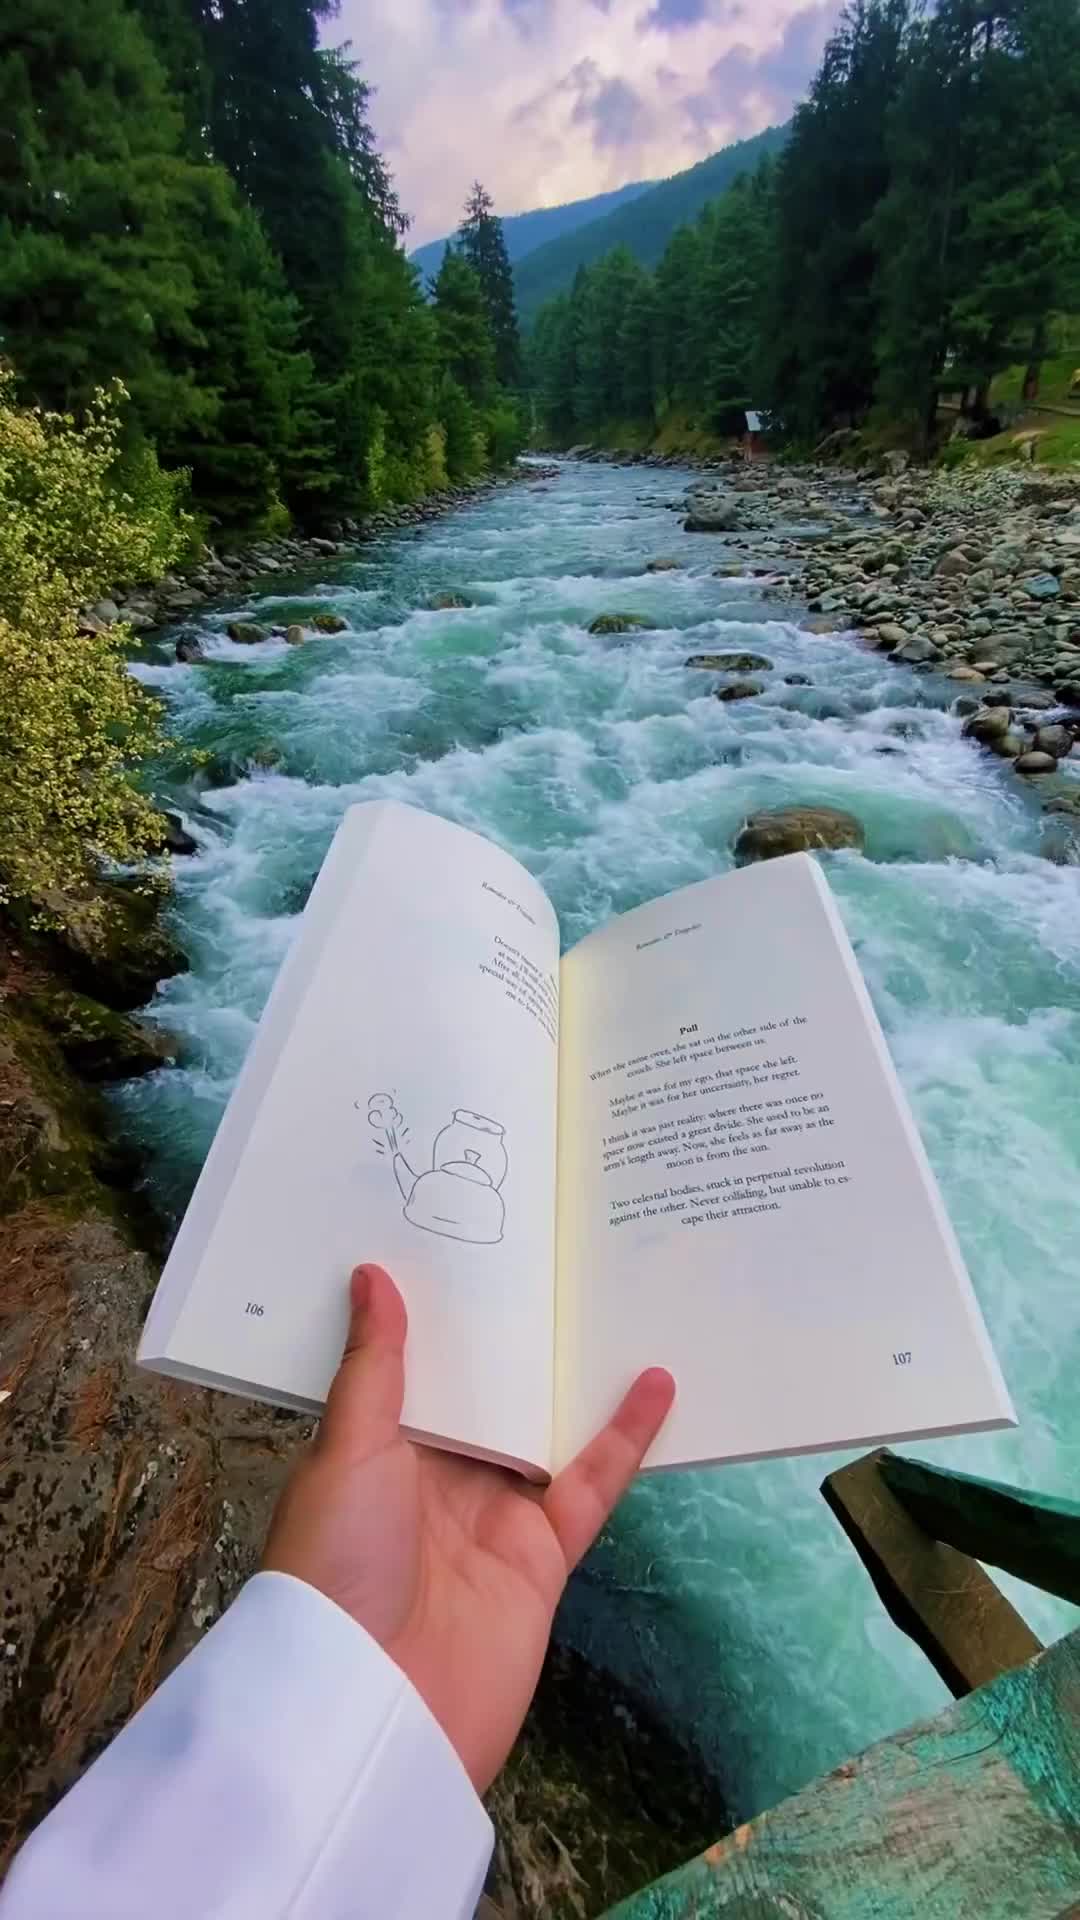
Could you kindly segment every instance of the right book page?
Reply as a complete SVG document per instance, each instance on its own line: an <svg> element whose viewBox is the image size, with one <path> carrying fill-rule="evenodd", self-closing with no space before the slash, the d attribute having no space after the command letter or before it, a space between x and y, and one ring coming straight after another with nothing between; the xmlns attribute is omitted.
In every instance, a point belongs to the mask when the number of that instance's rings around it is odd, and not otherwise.
<svg viewBox="0 0 1080 1920"><path fill-rule="evenodd" d="M752 1458L1012 1424L1014 1416L964 1265L826 880L811 856L794 855L705 882L629 913L586 939L563 960L561 992L556 1395L556 1467L585 1443L641 1368L664 1364L676 1375L679 1399L647 1466Z"/></svg>

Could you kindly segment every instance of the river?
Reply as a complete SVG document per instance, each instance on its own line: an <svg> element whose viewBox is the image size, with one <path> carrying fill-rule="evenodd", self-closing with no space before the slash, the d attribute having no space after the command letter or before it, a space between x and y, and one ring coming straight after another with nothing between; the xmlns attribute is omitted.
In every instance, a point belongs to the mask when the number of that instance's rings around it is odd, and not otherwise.
<svg viewBox="0 0 1080 1920"><path fill-rule="evenodd" d="M173 762L164 788L203 841L198 857L176 861L176 918L193 970L161 989L154 1013L185 1038L184 1064L121 1091L123 1123L150 1151L153 1183L165 1207L178 1208L189 1193L309 886L345 805L389 794L446 815L505 844L549 889L569 944L612 914L731 865L730 842L749 808L807 799L852 809L866 825L866 853L827 856L828 871L957 1227L1022 1419L1018 1433L920 1446L920 1455L1067 1494L1080 1486L1080 1100L1080 870L1040 858L1038 809L1014 776L961 741L947 681L914 676L842 638L807 634L750 579L714 577L728 553L722 537L686 535L667 507L692 476L568 464L548 490L513 487L421 531L390 535L300 581L274 580L272 593L197 620L209 664L176 665L170 643L135 669L166 697L173 735L241 768L233 783L206 788ZM832 1458L670 1476L639 1484L567 1598L561 1631L691 1734L739 1813L754 1813L861 1746L941 1704L945 1695L924 1661L891 1626L816 1489ZM720 646L762 650L778 668L761 698L722 705L685 656ZM234 645L223 634L229 617L285 622L319 607L344 614L350 630L300 647ZM655 618L658 630L615 641L587 635L588 619L616 608ZM1047 1638L1073 1623L1073 1611L1006 1583ZM444 589L471 597L466 611L418 611ZM680 559L683 571L644 575L655 556ZM789 671L811 675L812 687L785 685Z"/></svg>

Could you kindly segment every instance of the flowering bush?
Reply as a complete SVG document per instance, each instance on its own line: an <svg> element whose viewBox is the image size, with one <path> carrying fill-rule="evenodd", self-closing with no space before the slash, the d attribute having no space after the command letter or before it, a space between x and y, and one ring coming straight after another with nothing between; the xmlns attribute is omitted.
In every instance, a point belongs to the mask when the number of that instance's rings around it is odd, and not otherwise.
<svg viewBox="0 0 1080 1920"><path fill-rule="evenodd" d="M141 858L161 843L160 817L130 778L136 765L160 746L160 708L125 670L123 651L131 636L121 625L93 634L78 632L77 610L121 581L144 581L160 575L185 545L189 523L177 504L184 477L162 475L151 455L141 455L139 497L114 487L122 388L99 393L85 421L17 405L12 373L0 371L0 791L0 900L42 901L49 894L77 887L93 876L103 859L123 862Z"/></svg>

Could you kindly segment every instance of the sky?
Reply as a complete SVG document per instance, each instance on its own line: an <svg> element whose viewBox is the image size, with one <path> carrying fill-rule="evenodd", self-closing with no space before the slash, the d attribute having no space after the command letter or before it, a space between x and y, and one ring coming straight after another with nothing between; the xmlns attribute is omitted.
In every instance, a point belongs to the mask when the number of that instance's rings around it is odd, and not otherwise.
<svg viewBox="0 0 1080 1920"><path fill-rule="evenodd" d="M466 191L479 177L504 214L581 198L637 179L664 177L731 143L787 118L815 71L826 39L840 14L842 0L345 0L325 39L335 44L348 38L374 88L373 124L413 224L410 245L437 238L456 226Z"/></svg>

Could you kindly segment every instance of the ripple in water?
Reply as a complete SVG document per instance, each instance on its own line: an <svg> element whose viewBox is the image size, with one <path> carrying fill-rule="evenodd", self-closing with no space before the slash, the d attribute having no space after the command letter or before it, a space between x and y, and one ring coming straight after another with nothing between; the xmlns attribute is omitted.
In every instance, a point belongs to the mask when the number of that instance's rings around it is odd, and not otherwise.
<svg viewBox="0 0 1080 1920"><path fill-rule="evenodd" d="M1017 1433L970 1437L919 1449L956 1466L1071 1494L1080 1482L1080 872L1038 858L1038 812L995 763L960 747L944 683L915 679L835 638L804 634L748 578L718 579L722 540L684 535L674 514L641 500L642 476L591 468L568 470L544 497L504 493L422 535L393 536L344 565L339 580L297 585L236 612L279 624L322 600L350 620L349 633L301 648L237 648L223 638L226 615L202 627L210 664L168 665L165 654L138 669L166 695L174 734L240 765L270 747L275 767L211 791L195 793L175 771L164 788L194 819L204 850L175 866L181 937L192 955L192 973L166 984L155 1003L159 1018L188 1037L183 1070L166 1071L122 1091L128 1125L152 1147L156 1182L165 1204L180 1208L193 1184L299 911L343 809L355 799L394 795L462 822L505 845L536 873L557 905L568 944L617 911L730 866L730 841L748 809L798 799L848 806L867 826L867 858L838 854L830 877L925 1136L1022 1418ZM682 1732L691 1735L742 1813L754 1813L878 1736L941 1704L943 1692L922 1658L891 1626L815 1489L835 1459L772 1463L642 1481L574 1584L563 1611L563 1632L658 1703ZM768 692L733 709L710 698L711 677L682 666L691 652L748 647L776 664ZM654 631L613 642L584 632L599 611L636 610L658 622ZM1075 1614L1007 1582L1038 1632L1053 1637ZM476 603L451 613L417 611L436 591L457 590ZM648 476L648 502L682 493L682 475ZM662 554L686 570L650 576L643 565ZM809 689L781 685L789 672L810 674Z"/></svg>

